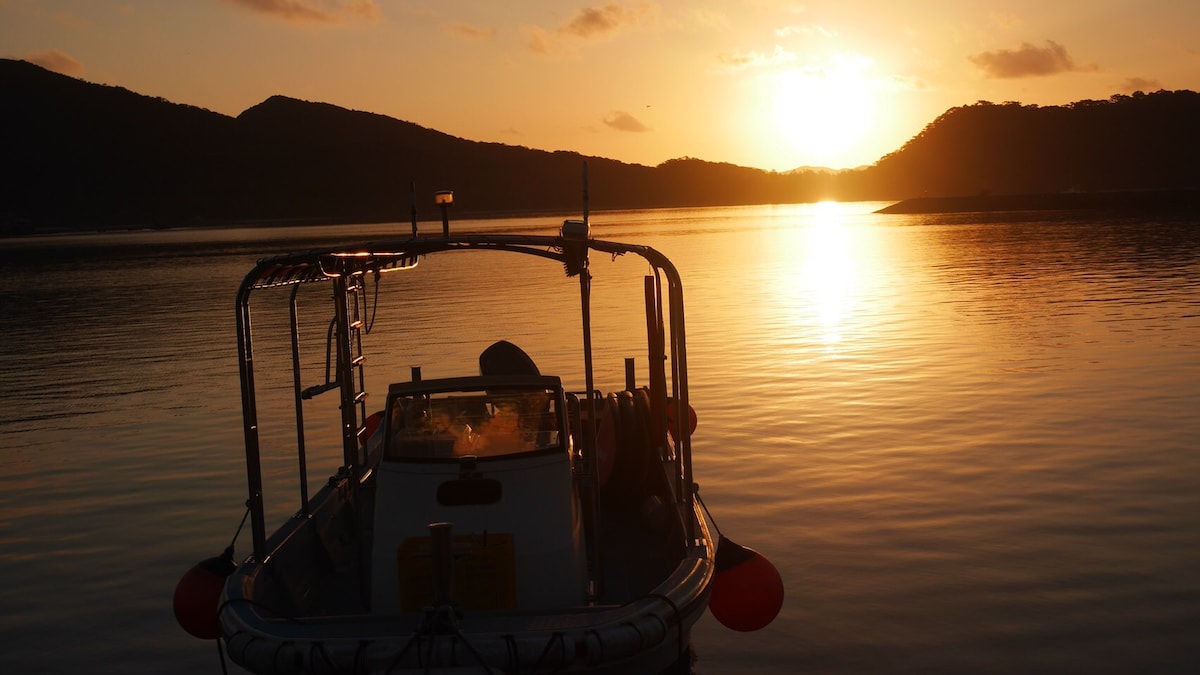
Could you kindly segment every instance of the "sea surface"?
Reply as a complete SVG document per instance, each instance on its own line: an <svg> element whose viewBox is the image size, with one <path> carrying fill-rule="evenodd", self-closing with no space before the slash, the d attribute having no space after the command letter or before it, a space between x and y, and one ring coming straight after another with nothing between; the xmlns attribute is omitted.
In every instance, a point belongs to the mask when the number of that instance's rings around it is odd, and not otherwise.
<svg viewBox="0 0 1200 675"><path fill-rule="evenodd" d="M697 673L1200 673L1200 221L1171 215L1113 218L1074 213L877 216L878 204L828 204L592 213L594 236L647 243L671 257L684 276L692 401L699 418L694 444L697 482L722 534L769 557L784 576L787 600L776 622L757 633L732 633L706 614L693 633ZM234 318L235 293L242 276L258 257L337 241L405 236L408 224L388 225L164 231L34 237L0 241L0 671L7 673L213 673L221 670L215 643L193 639L175 624L171 607L175 582L196 561L220 553L237 530L246 496ZM521 340L546 373L567 366L577 296L553 274L528 278L483 258L463 270L422 263L414 290L376 307L379 325L430 327L440 336L402 357L378 359L379 378L406 379L413 364L432 377L467 373L480 345L499 338ZM623 333L643 329L599 294L627 261L595 260L598 355L604 377L622 372ZM296 482L286 433L267 432L269 489ZM285 345L261 352L260 384L268 394L289 392ZM554 232L560 218L453 223L455 229ZM272 518L281 518L299 505L294 493L267 493ZM254 315L266 338L281 309L264 304ZM540 309L563 310L562 324L533 319ZM317 484L337 461L331 459L310 468ZM320 336L324 319L304 329Z"/></svg>

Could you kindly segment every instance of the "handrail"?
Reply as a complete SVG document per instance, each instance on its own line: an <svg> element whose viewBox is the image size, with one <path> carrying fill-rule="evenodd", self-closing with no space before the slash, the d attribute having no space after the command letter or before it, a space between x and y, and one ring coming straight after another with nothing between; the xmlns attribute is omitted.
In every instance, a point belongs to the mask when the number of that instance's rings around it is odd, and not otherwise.
<svg viewBox="0 0 1200 675"><path fill-rule="evenodd" d="M254 377L250 301L252 291L326 281L369 273L391 272L414 268L422 257L436 253L472 250L486 250L519 253L555 260L563 264L569 275L577 274L581 249L617 256L632 254L642 257L666 280L666 308L656 307L658 314L667 309L671 390L680 410L688 410L682 283L677 269L671 261L653 247L603 240L541 235L464 235L441 237L415 237L404 240L378 242L302 252L261 259L242 280L236 300L239 362L248 487L255 558L261 562L267 554L262 475ZM692 476L690 427L682 423L673 438L680 500L691 493ZM343 390L354 385L341 382L349 373L341 374L328 383L303 390L304 398L343 385ZM356 430L344 422L345 455L348 466L354 457L351 442L357 443ZM687 519L688 539L695 538L694 523ZM348 409L353 401L342 403ZM581 277L587 277L586 266ZM344 327L341 335L349 334Z"/></svg>

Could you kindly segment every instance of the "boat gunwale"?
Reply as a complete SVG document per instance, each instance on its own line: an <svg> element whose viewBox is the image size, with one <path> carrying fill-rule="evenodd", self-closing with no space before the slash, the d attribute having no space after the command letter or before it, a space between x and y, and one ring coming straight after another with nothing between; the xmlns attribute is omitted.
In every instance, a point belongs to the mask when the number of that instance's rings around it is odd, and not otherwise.
<svg viewBox="0 0 1200 675"><path fill-rule="evenodd" d="M699 538L690 544L674 570L653 589L623 602L548 609L500 610L470 610L459 619L461 631L475 639L501 638L506 635L547 633L545 619L554 618L556 632L586 633L625 623L632 617L650 615L658 605L664 605L676 622L682 622L694 613L698 616L706 607L716 569L714 543L699 504L693 502L694 515L700 526ZM255 587L257 576L264 572L270 558L260 563L250 557L231 576L240 578L241 584L226 586L217 615L219 624L241 624L221 633L230 636L238 632L251 632L261 639L338 641L343 640L378 640L406 638L417 631L422 612L385 614L363 613L299 617L266 615L257 610L262 606L253 599L247 589ZM560 623L572 617L588 619L564 629ZM528 621L527 627L514 627L514 621ZM296 531L290 531L280 542L281 547ZM306 519L297 519L294 530L303 526ZM331 634L330 628L341 628L338 635Z"/></svg>

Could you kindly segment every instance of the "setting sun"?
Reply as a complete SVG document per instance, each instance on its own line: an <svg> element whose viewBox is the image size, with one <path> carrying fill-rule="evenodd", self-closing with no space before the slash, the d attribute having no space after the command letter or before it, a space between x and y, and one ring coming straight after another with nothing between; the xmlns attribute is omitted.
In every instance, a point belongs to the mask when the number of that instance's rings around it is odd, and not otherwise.
<svg viewBox="0 0 1200 675"><path fill-rule="evenodd" d="M843 55L833 59L828 66L788 70L778 76L774 102L775 119L780 137L788 144L786 149L828 166L842 166L845 158L866 135L874 120L874 94L867 73L872 61L863 56Z"/></svg>

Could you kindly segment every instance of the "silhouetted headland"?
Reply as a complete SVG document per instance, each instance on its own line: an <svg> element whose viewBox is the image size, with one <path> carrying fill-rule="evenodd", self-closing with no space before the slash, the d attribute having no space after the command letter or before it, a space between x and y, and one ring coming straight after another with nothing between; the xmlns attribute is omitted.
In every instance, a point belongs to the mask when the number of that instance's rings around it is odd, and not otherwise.
<svg viewBox="0 0 1200 675"><path fill-rule="evenodd" d="M998 195L990 194L956 197L927 197L907 199L878 210L877 213L892 214L1043 211L1056 210L1150 213L1200 212L1200 190L1192 189L1158 190Z"/></svg>
<svg viewBox="0 0 1200 675"><path fill-rule="evenodd" d="M434 189L455 189L457 218L579 211L581 164L588 161L593 209L717 206L843 200L905 201L894 209L944 210L1060 207L1064 199L1158 207L1153 198L1174 199L1183 208L1197 210L1192 192L1200 188L1199 94L1189 91L1142 93L1052 107L985 102L949 109L903 146L870 166L840 171L806 168L781 173L691 158L671 159L653 167L579 154L468 140L381 115L275 95L235 117L53 73L24 61L0 60L0 141L5 152L0 190L0 233L146 227L208 226L241 223L311 223L406 221L410 218L410 187L415 181L421 218L438 217L426 203Z"/></svg>

